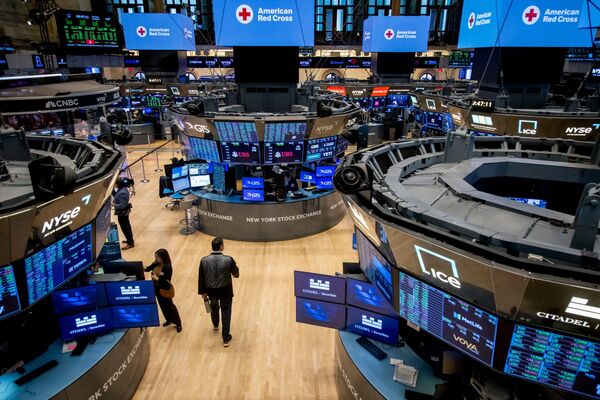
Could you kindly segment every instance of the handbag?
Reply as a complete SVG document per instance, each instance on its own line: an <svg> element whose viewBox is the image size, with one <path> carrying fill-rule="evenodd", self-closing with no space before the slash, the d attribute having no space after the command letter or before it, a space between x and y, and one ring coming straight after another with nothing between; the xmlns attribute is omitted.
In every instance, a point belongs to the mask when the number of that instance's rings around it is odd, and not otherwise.
<svg viewBox="0 0 600 400"><path fill-rule="evenodd" d="M174 286L170 281L166 280L165 282L169 284L169 288L167 289L159 288L159 292L160 296L169 299L173 299L175 296L175 291Z"/></svg>

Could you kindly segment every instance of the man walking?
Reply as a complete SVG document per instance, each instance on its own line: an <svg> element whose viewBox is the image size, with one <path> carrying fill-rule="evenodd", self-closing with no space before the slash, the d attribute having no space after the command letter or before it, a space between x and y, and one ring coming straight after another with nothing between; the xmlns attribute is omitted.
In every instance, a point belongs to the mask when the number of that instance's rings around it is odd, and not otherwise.
<svg viewBox="0 0 600 400"><path fill-rule="evenodd" d="M116 182L117 189L113 196L113 204L115 211L115 215L117 216L119 225L126 239L123 243L127 244L121 249L126 250L135 247L132 229L129 218L129 215L131 211L130 194L125 182L121 177Z"/></svg>
<svg viewBox="0 0 600 400"><path fill-rule="evenodd" d="M198 293L203 297L205 301L209 300L211 308L211 317L214 329L218 331L219 323L219 308L221 312L222 330L222 335L224 347L229 347L232 337L230 333L230 326L232 307L233 294L232 277L239 278L239 270L234 259L223 254L224 247L224 243L222 238L217 237L212 240L212 253L202 258L199 268L198 283Z"/></svg>

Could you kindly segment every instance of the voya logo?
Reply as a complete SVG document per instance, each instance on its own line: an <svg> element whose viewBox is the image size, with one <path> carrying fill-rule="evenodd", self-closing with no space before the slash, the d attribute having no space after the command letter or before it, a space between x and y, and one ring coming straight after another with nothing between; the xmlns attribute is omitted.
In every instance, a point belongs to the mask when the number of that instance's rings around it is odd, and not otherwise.
<svg viewBox="0 0 600 400"><path fill-rule="evenodd" d="M82 318L76 318L75 321L76 327L78 328L86 326L93 325L97 324L97 316L95 315L89 315L91 316L86 316Z"/></svg>
<svg viewBox="0 0 600 400"><path fill-rule="evenodd" d="M130 286L124 287L126 286L121 286L120 289L122 295L140 295L141 292L139 284L138 286Z"/></svg>
<svg viewBox="0 0 600 400"><path fill-rule="evenodd" d="M453 334L453 339L461 345L471 351L477 354L479 354L478 348L475 344L471 343L466 339L462 337L455 334Z"/></svg>
<svg viewBox="0 0 600 400"><path fill-rule="evenodd" d="M519 120L518 125L518 133L528 135L537 135L538 121L534 120Z"/></svg>
<svg viewBox="0 0 600 400"><path fill-rule="evenodd" d="M448 284L457 289L461 289L461 283L459 280L459 275L457 270L456 261L430 250L424 248L418 245L414 245L415 249L422 272L446 284ZM432 257L449 266L450 273L438 270L432 266L427 261L427 259L431 259Z"/></svg>
<svg viewBox="0 0 600 400"><path fill-rule="evenodd" d="M309 281L309 288L314 289L328 291L330 290L330 281L325 280L321 280L310 278Z"/></svg>
<svg viewBox="0 0 600 400"><path fill-rule="evenodd" d="M362 315L361 320L362 325L370 327L375 329L380 330L383 328L383 322L381 319L377 319L373 317L369 317L365 315Z"/></svg>

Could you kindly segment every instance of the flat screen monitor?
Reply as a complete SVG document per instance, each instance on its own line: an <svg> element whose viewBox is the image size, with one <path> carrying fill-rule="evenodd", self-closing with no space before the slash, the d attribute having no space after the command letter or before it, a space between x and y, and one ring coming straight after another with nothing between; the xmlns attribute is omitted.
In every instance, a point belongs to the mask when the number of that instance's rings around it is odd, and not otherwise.
<svg viewBox="0 0 600 400"><path fill-rule="evenodd" d="M261 160L260 155L260 148L258 143L238 142L221 142L222 158L225 163L254 165L260 164Z"/></svg>
<svg viewBox="0 0 600 400"><path fill-rule="evenodd" d="M158 309L156 303L150 304L120 305L111 307L114 329L127 328L144 327L155 326L159 326L159 322Z"/></svg>
<svg viewBox="0 0 600 400"><path fill-rule="evenodd" d="M524 198L511 197L507 197L507 199L517 202L521 203L535 206L541 208L546 208L547 206L547 201L545 200L540 199Z"/></svg>
<svg viewBox="0 0 600 400"><path fill-rule="evenodd" d="M264 178L248 177L244 177L246 178L242 178L242 188L245 189L264 189Z"/></svg>
<svg viewBox="0 0 600 400"><path fill-rule="evenodd" d="M108 262L121 259L122 257L121 247L120 242L117 241L113 242L105 242L102 247L100 252L97 258L98 262L102 265Z"/></svg>
<svg viewBox="0 0 600 400"><path fill-rule="evenodd" d="M298 271L294 271L294 286L295 296L319 300L344 304L346 300L346 278L334 276Z"/></svg>
<svg viewBox="0 0 600 400"><path fill-rule="evenodd" d="M110 200L107 200L100 210L96 218L95 223L95 235L96 253L100 252L106 242L107 237L109 230L111 226L111 204Z"/></svg>
<svg viewBox="0 0 600 400"><path fill-rule="evenodd" d="M214 123L220 138L221 142L242 142L253 143L258 142L258 137L256 125L254 122L228 121L215 121Z"/></svg>
<svg viewBox="0 0 600 400"><path fill-rule="evenodd" d="M330 190L334 188L333 182L333 178L331 177L325 177L321 178L317 177L316 180L316 185L317 189L323 189Z"/></svg>
<svg viewBox="0 0 600 400"><path fill-rule="evenodd" d="M62 339L65 341L69 341L84 336L98 335L104 333L113 329L112 316L111 309L107 307L75 314L64 316L59 318L59 323Z"/></svg>
<svg viewBox="0 0 600 400"><path fill-rule="evenodd" d="M188 190L190 187L190 181L188 177L183 177L185 178L174 179L172 180L173 188L174 192L178 192Z"/></svg>
<svg viewBox="0 0 600 400"><path fill-rule="evenodd" d="M190 186L193 188L201 188L205 187L210 186L211 182L210 175L191 175L189 179L190 179Z"/></svg>
<svg viewBox="0 0 600 400"><path fill-rule="evenodd" d="M498 321L498 317L423 282L401 271L399 277L400 294L399 299L399 315L469 356L491 367L495 350Z"/></svg>
<svg viewBox="0 0 600 400"><path fill-rule="evenodd" d="M409 104L409 95L405 94L388 94L387 101L387 106L390 107L407 107Z"/></svg>
<svg viewBox="0 0 600 400"><path fill-rule="evenodd" d="M303 159L303 153L304 145L303 141L299 141L295 142L264 142L265 164L279 164L298 163L302 163Z"/></svg>
<svg viewBox="0 0 600 400"><path fill-rule="evenodd" d="M438 113L425 112L424 115L424 123L426 127L441 129L443 129L444 124L443 115L444 114Z"/></svg>
<svg viewBox="0 0 600 400"><path fill-rule="evenodd" d="M210 168L208 163L194 163L188 165L188 169L189 173L190 176L199 175L208 175L209 173Z"/></svg>
<svg viewBox="0 0 600 400"><path fill-rule="evenodd" d="M190 154L190 158L203 160L211 162L220 162L220 158L217 143L215 140L202 139L194 137L189 137L190 149L191 150Z"/></svg>
<svg viewBox="0 0 600 400"><path fill-rule="evenodd" d="M174 166L172 169L171 174L171 178L174 180L185 177L187 177L189 173L189 170L188 165L181 165L179 166Z"/></svg>
<svg viewBox="0 0 600 400"><path fill-rule="evenodd" d="M344 329L346 325L346 309L345 305L320 301L312 299L297 297L296 300L296 322L314 325L336 329Z"/></svg>
<svg viewBox="0 0 600 400"><path fill-rule="evenodd" d="M317 166L316 169L316 177L319 178L324 178L331 177L333 176L335 172L337 167L334 165L327 165L325 166Z"/></svg>
<svg viewBox="0 0 600 400"><path fill-rule="evenodd" d="M363 25L362 48L363 52L373 52L382 53L386 52L399 53L410 53L427 51L428 40L429 36L430 18L427 16L370 16L365 20Z"/></svg>
<svg viewBox="0 0 600 400"><path fill-rule="evenodd" d="M93 263L92 242L92 225L88 224L65 237L28 257L24 260L29 304L31 305L47 295L68 280L87 268Z"/></svg>
<svg viewBox="0 0 600 400"><path fill-rule="evenodd" d="M8 265L0 267L0 319L5 318L21 310L21 306L13 267L12 265Z"/></svg>
<svg viewBox="0 0 600 400"><path fill-rule="evenodd" d="M370 338L392 345L397 345L398 341L399 327L399 322L397 318L391 317L365 310L349 306L347 309L347 315L346 330Z"/></svg>
<svg viewBox="0 0 600 400"><path fill-rule="evenodd" d="M55 313L59 315L78 313L104 307L107 305L107 300L105 286L101 284L95 284L86 286L54 292L52 297Z"/></svg>
<svg viewBox="0 0 600 400"><path fill-rule="evenodd" d="M282 123L266 123L265 127L264 142L301 142L305 139L307 123L305 122L284 122Z"/></svg>
<svg viewBox="0 0 600 400"><path fill-rule="evenodd" d="M450 52L448 67L451 68L469 68L473 66L474 51L457 50Z"/></svg>
<svg viewBox="0 0 600 400"><path fill-rule="evenodd" d="M59 41L62 47L68 49L68 53L119 53L122 46L119 33L119 24L114 15L106 14L99 14L76 10L60 10L55 15Z"/></svg>
<svg viewBox="0 0 600 400"><path fill-rule="evenodd" d="M366 281L351 278L347 278L347 286L346 293L347 303L350 305L386 315L396 315L395 311L390 303L375 285Z"/></svg>
<svg viewBox="0 0 600 400"><path fill-rule="evenodd" d="M259 190L243 189L242 194L243 200L246 201L258 202L262 202L265 200L264 196L264 192L263 190Z"/></svg>
<svg viewBox="0 0 600 400"><path fill-rule="evenodd" d="M141 281L145 279L144 270L144 264L140 261L114 261L106 263L102 266L104 273L122 273L128 276L135 276L137 280Z"/></svg>
<svg viewBox="0 0 600 400"><path fill-rule="evenodd" d="M299 176L300 181L309 183L310 184L315 184L316 182L316 178L315 173L301 170L300 173L300 178Z"/></svg>
<svg viewBox="0 0 600 400"><path fill-rule="evenodd" d="M222 192L226 192L226 172L228 168L228 164L212 163L211 162L210 166L212 170L213 186L214 190Z"/></svg>
<svg viewBox="0 0 600 400"><path fill-rule="evenodd" d="M344 137L340 135L337 140L336 155L338 155L345 152L347 149L349 145L349 143Z"/></svg>
<svg viewBox="0 0 600 400"><path fill-rule="evenodd" d="M177 13L120 13L126 47L130 50L181 50L194 51L196 47L194 31L194 21L186 15Z"/></svg>
<svg viewBox="0 0 600 400"><path fill-rule="evenodd" d="M386 259L366 237L363 233L357 230L357 242L360 268L372 284L373 283L388 301L392 304L394 303L394 295L392 275L392 265Z"/></svg>
<svg viewBox="0 0 600 400"><path fill-rule="evenodd" d="M155 294L153 281L149 280L140 280L138 281L130 281L108 282L105 284L107 294L108 304L112 305L133 304L144 304L148 303L153 304L155 303Z"/></svg>
<svg viewBox="0 0 600 400"><path fill-rule="evenodd" d="M331 136L333 137L328 137L308 140L307 144L306 153L306 162L311 162L334 157L336 152L337 136Z"/></svg>
<svg viewBox="0 0 600 400"><path fill-rule="evenodd" d="M504 370L506 374L543 384L552 386L558 389L572 391L582 395L597 397L599 393L598 366L598 358L600 354L600 343L564 335L557 333L516 324L512 336Z"/></svg>

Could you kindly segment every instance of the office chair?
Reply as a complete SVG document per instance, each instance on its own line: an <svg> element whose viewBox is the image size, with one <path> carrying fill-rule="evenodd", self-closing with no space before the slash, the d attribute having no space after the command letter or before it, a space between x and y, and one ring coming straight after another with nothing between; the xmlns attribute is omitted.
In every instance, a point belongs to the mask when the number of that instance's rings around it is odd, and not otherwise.
<svg viewBox="0 0 600 400"><path fill-rule="evenodd" d="M178 193L174 193L172 186L171 179L165 176L161 176L159 179L159 197L161 198L165 197L169 197L171 201L167 204L164 206L172 210L179 209L180 204L184 197L184 196Z"/></svg>

